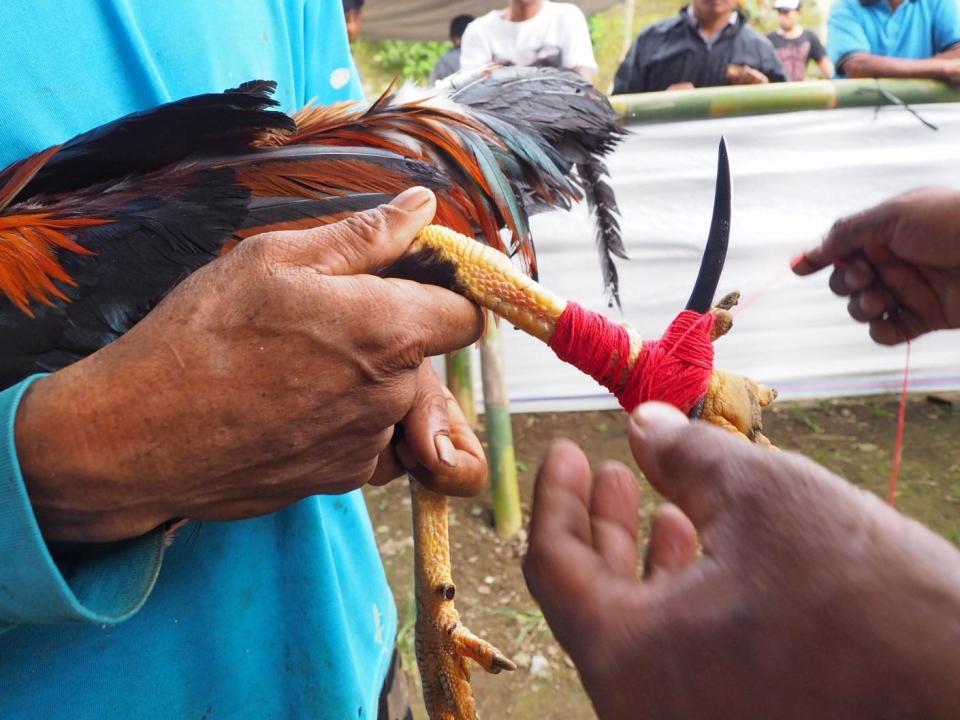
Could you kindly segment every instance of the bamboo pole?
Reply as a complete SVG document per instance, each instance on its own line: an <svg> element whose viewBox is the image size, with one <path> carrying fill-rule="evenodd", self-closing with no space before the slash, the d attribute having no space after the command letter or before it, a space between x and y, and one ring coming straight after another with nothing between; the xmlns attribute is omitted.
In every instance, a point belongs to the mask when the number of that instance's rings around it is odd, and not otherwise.
<svg viewBox="0 0 960 720"><path fill-rule="evenodd" d="M471 348L467 347L447 354L445 358L447 386L453 395L464 414L469 426L475 429L478 425L478 421L473 378L473 368Z"/></svg>
<svg viewBox="0 0 960 720"><path fill-rule="evenodd" d="M493 315L488 314L485 333L480 342L480 354L485 413L485 424L488 443L488 453L495 525L500 536L506 538L512 537L521 527L522 521L510 411L506 385L500 329Z"/></svg>
<svg viewBox="0 0 960 720"><path fill-rule="evenodd" d="M870 107L895 104L882 90L909 104L960 102L960 90L938 81L913 79L849 79L811 81L748 86L731 86L613 96L610 102L626 124L643 124L837 108Z"/></svg>
<svg viewBox="0 0 960 720"><path fill-rule="evenodd" d="M636 11L636 7L635 0L625 0L623 10L624 38L622 55L626 56L632 44L634 37L633 28Z"/></svg>

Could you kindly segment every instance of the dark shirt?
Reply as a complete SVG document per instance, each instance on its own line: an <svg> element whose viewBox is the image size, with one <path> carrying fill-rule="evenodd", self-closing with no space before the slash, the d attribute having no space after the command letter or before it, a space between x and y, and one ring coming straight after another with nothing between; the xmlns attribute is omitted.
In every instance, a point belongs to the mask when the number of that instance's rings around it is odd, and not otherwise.
<svg viewBox="0 0 960 720"><path fill-rule="evenodd" d="M726 85L726 69L729 64L746 65L762 72L772 83L786 80L783 67L767 39L747 25L745 17L739 13L736 22L727 26L708 43L699 33L696 20L684 8L675 16L651 25L637 37L617 72L614 85L614 94L623 93L661 91L675 83L689 82L698 87Z"/></svg>
<svg viewBox="0 0 960 720"><path fill-rule="evenodd" d="M460 70L460 58L461 50L459 46L452 48L439 58L429 77L429 84L432 85L436 82L442 80Z"/></svg>
<svg viewBox="0 0 960 720"><path fill-rule="evenodd" d="M776 53L784 66L788 80L793 81L799 81L804 79L806 75L806 67L809 61L819 62L827 54L818 37L814 32L805 29L797 38L787 38L776 32L772 32L767 36L773 45Z"/></svg>

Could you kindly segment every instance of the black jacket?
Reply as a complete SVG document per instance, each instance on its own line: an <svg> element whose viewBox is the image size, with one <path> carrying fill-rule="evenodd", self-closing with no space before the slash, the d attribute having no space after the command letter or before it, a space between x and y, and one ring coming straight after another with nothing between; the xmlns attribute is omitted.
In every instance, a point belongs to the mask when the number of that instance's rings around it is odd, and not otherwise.
<svg viewBox="0 0 960 720"><path fill-rule="evenodd" d="M725 27L709 46L699 34L695 21L684 7L677 15L651 25L637 37L617 72L613 94L660 91L675 83L690 82L697 87L726 85L726 69L729 64L747 65L765 74L771 82L786 81L784 69L769 40L747 25L745 17L740 13L736 23Z"/></svg>

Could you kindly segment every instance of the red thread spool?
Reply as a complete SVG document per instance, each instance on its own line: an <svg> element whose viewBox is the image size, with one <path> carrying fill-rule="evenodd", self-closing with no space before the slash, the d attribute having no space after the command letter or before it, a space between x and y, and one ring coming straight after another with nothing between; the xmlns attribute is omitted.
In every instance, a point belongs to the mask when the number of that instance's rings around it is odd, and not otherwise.
<svg viewBox="0 0 960 720"><path fill-rule="evenodd" d="M629 336L624 328L601 315L569 302L558 322L549 344L558 357L588 374L611 391L627 412L646 401L655 400L672 404L687 414L706 395L713 366L714 353L710 335L714 320L712 313L701 314L693 311L682 311L659 340L645 340L635 366L629 371Z"/></svg>

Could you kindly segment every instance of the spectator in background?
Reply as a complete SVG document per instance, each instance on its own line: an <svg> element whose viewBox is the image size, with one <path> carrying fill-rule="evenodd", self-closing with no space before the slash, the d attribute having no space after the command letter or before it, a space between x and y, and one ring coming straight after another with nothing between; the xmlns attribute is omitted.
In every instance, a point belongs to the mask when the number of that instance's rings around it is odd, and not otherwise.
<svg viewBox="0 0 960 720"><path fill-rule="evenodd" d="M777 11L780 28L768 36L785 69L787 79L791 81L800 81L805 79L807 66L810 60L816 62L824 79L834 75L834 67L816 33L801 26L800 19L802 9L800 0L775 0L774 7Z"/></svg>
<svg viewBox="0 0 960 720"><path fill-rule="evenodd" d="M461 42L468 25L476 19L471 15L462 14L453 18L450 25L449 36L453 47L440 57L432 71L429 78L429 84L433 84L459 71L461 63Z"/></svg>
<svg viewBox="0 0 960 720"><path fill-rule="evenodd" d="M471 22L463 36L460 66L462 70L471 70L491 64L562 67L575 70L592 82L598 67L594 56L586 19L580 9L573 4L552 2L548 0L512 0L506 9L493 11Z"/></svg>
<svg viewBox="0 0 960 720"><path fill-rule="evenodd" d="M349 42L352 43L356 41L362 29L362 9L366 0L343 0L343 7Z"/></svg>
<svg viewBox="0 0 960 720"><path fill-rule="evenodd" d="M831 8L828 25L828 52L839 74L849 77L884 77L937 79L954 84L960 84L960 5L957 0L837 0Z"/></svg>
<svg viewBox="0 0 960 720"><path fill-rule="evenodd" d="M747 24L746 18L736 7L736 0L693 0L692 5L684 7L677 15L650 25L637 37L616 73L613 94L645 92L738 84L758 84L785 81L784 69L770 42Z"/></svg>

